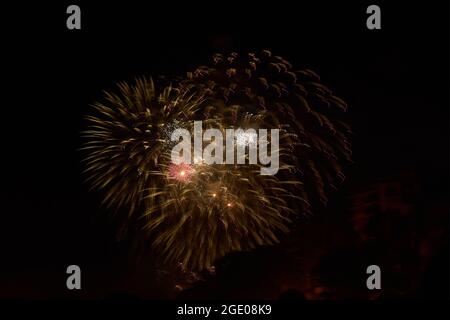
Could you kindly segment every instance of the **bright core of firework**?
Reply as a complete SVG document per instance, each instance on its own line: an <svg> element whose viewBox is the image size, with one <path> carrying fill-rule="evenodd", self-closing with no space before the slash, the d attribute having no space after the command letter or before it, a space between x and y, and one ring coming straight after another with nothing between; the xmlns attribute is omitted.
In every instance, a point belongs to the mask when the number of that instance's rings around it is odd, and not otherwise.
<svg viewBox="0 0 450 320"><path fill-rule="evenodd" d="M236 141L236 144L239 146L247 146L250 144L256 144L257 140L257 136L256 132L238 131L237 132L235 137Z"/></svg>
<svg viewBox="0 0 450 320"><path fill-rule="evenodd" d="M181 164L171 164L168 169L169 173L169 177L175 179L180 182L190 182L192 177L195 172L195 170L192 165L184 163L179 163Z"/></svg>

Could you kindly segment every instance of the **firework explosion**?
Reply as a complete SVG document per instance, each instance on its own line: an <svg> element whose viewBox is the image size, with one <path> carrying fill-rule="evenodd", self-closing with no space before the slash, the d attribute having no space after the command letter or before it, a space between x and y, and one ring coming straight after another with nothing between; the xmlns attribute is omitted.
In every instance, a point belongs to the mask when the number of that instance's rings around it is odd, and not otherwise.
<svg viewBox="0 0 450 320"><path fill-rule="evenodd" d="M88 179L94 188L104 191L104 204L117 209L124 207L128 213L122 224L126 225L131 217L140 219L144 233L150 235L153 246L171 263L180 264L192 270L200 270L211 267L215 260L232 251L250 250L259 245L269 245L278 242L280 232L287 232L289 223L299 215L310 213L312 202L326 202L327 186L334 187L343 176L339 163L344 159L349 159L350 149L346 136L349 131L344 124L325 115L346 108L345 103L319 82L318 76L310 70L295 71L287 61L264 50L259 58L251 53L241 59L236 53L229 56L215 55L211 66L203 66L187 74L186 78L173 80L173 86L158 86L151 80L138 79L134 84L118 84L118 93L105 93L104 102L94 104L96 115L88 117L89 129L84 132ZM205 128L215 128L224 133L226 129L246 129L279 128L279 172L273 176L260 174L261 164L207 164L196 158L193 164L173 164L169 155L174 143L169 138L175 129L183 128L192 133L193 120L202 120ZM256 136L246 132L235 135L236 145L247 146L256 140Z"/></svg>

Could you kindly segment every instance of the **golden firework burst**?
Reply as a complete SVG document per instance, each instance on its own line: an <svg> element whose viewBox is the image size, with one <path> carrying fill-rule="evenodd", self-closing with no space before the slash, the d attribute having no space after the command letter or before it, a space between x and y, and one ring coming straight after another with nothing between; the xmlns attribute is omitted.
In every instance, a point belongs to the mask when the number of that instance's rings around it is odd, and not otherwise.
<svg viewBox="0 0 450 320"><path fill-rule="evenodd" d="M194 271L210 267L214 261L232 251L250 250L259 245L269 245L278 242L280 232L287 232L290 221L297 216L309 213L312 200L326 201L327 185L336 186L336 180L343 177L339 162L350 157L350 147L347 139L348 129L342 122L334 120L326 114L346 107L345 103L319 82L318 76L310 70L294 70L289 62L265 50L259 57L251 53L242 59L236 54L214 56L212 65L200 67L192 72L184 79L176 81L174 86L159 87L151 80L139 79L133 84L120 83L116 93L105 93L105 101L94 104L96 114L87 117L89 129L84 132L88 179L94 188L104 190L104 201L108 206L125 207L129 214L122 222L126 225L131 215L140 218L144 233L149 234L153 245L169 262L180 263ZM260 174L262 164L207 164L199 160L191 164L172 164L170 154L174 142L170 138L174 129L181 128L193 133L193 120L202 120L206 128L215 128L224 134L227 129L279 128L279 171L273 176ZM250 134L242 133L236 137L236 144L246 146L257 138Z"/></svg>

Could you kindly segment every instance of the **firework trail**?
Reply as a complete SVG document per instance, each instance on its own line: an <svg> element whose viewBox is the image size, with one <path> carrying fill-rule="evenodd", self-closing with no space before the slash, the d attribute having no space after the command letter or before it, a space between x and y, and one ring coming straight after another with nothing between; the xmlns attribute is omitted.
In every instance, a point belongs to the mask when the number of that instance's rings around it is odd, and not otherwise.
<svg viewBox="0 0 450 320"><path fill-rule="evenodd" d="M88 151L85 160L88 179L94 189L104 190L104 202L107 206L116 208L123 207L127 208L130 216L143 208L145 190L158 189L159 176L165 163L161 161L170 145L170 132L181 123L190 119L201 101L201 97L196 97L179 94L178 90L168 87L163 88L161 92L156 91L153 80L138 79L134 85L123 83L118 84L118 93L111 93L105 92L105 101L93 104L96 115L86 117L89 123L89 129L82 133L86 141L83 150Z"/></svg>
<svg viewBox="0 0 450 320"><path fill-rule="evenodd" d="M215 260L232 251L250 250L259 245L269 245L278 242L280 233L288 231L289 223L300 215L309 213L314 202L325 202L328 185L334 187L343 176L340 163L350 157L350 146L347 139L348 127L328 115L347 106L319 81L318 75L308 70L295 71L286 60L272 55L269 51L263 51L259 57L253 54L240 58L237 54L213 56L212 65L199 67L184 78L173 81L173 86L158 86L151 80L139 79L133 84L119 84L117 93L105 93L104 101L93 105L97 114L87 117L89 129L85 131L86 171L93 188L103 190L105 204L116 209L124 207L129 214L122 220L125 226L132 217L139 219L144 234L150 235L152 244L169 263L180 264L191 270L200 270L211 267ZM244 129L275 128L280 130L279 171L273 176L260 174L261 165L206 164L202 161L192 164L171 164L170 153L173 146L170 136L175 129L183 128L192 133L193 120L202 120L205 128L216 128L223 132L227 129ZM256 139L251 134L243 133L235 137L236 144L247 145Z"/></svg>

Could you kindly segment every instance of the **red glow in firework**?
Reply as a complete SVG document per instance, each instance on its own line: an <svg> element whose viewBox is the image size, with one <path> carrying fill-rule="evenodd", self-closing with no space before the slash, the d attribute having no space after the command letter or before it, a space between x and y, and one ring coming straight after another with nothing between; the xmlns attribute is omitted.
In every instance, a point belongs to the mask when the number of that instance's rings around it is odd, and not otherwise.
<svg viewBox="0 0 450 320"><path fill-rule="evenodd" d="M192 176L195 172L195 170L192 165L184 163L179 163L181 164L171 164L169 167L169 177L175 179L180 182L184 182L185 183L190 181Z"/></svg>

